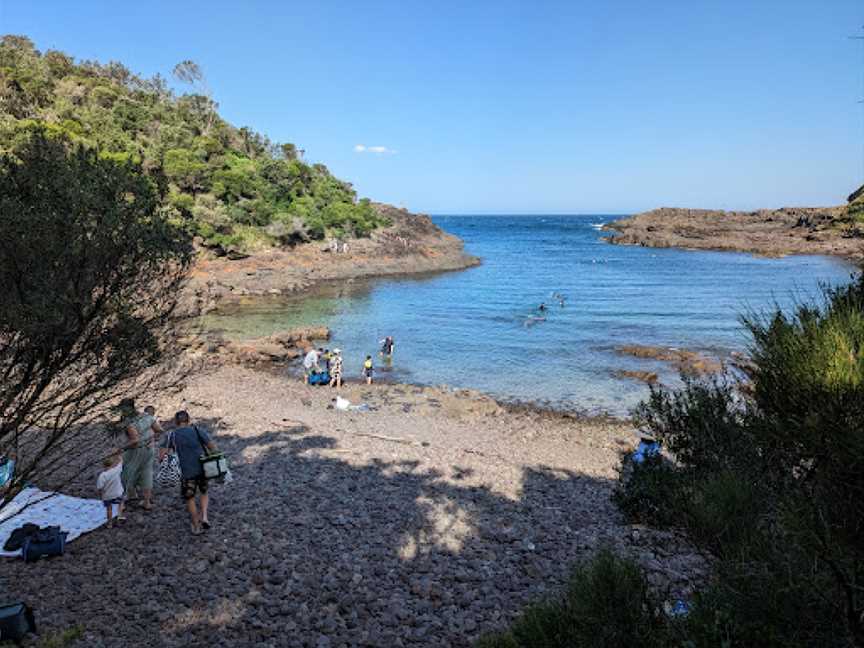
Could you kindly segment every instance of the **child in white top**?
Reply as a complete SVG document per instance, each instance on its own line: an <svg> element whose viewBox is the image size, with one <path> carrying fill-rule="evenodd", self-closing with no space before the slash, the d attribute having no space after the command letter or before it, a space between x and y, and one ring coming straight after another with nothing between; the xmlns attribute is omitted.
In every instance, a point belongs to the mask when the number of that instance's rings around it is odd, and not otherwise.
<svg viewBox="0 0 864 648"><path fill-rule="evenodd" d="M100 473L97 479L97 487L100 496L106 508L107 525L110 529L113 525L113 506L118 504L118 513L117 522L124 522L126 519L124 515L124 489L121 477L123 465L119 453L115 453L104 459L103 466L107 469Z"/></svg>

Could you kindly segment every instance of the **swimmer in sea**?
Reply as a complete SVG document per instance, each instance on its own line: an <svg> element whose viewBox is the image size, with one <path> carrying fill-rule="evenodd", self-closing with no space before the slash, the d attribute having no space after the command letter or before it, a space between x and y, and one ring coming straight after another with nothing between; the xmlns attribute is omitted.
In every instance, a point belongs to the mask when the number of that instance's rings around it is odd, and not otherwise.
<svg viewBox="0 0 864 648"><path fill-rule="evenodd" d="M395 347L395 344L392 336L387 336L378 343L382 344L380 354L386 358L391 359L393 355Z"/></svg>

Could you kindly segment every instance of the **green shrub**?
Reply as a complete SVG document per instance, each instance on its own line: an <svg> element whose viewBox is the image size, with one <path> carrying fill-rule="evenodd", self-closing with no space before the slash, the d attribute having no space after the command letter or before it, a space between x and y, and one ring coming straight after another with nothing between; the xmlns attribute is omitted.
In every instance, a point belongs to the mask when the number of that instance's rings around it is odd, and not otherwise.
<svg viewBox="0 0 864 648"><path fill-rule="evenodd" d="M720 557L739 558L746 559L746 553L752 549L760 533L759 522L764 512L763 494L754 483L738 474L727 470L707 477L696 482L691 491L683 498L681 506L671 505L673 510L682 509L683 524L698 543L708 548Z"/></svg>
<svg viewBox="0 0 864 648"><path fill-rule="evenodd" d="M565 591L558 596L530 607L516 620L508 632L482 638L475 646L482 648L568 648L576 646L604 648L635 648L666 645L669 638L667 621L658 602L650 592L644 573L635 563L617 557L608 550L602 550L596 557L574 569Z"/></svg>
<svg viewBox="0 0 864 648"><path fill-rule="evenodd" d="M659 455L646 457L641 463L633 463L630 454L623 458L625 474L613 492L612 499L631 521L665 528L682 525L680 512L675 502L684 496L684 476L667 460Z"/></svg>

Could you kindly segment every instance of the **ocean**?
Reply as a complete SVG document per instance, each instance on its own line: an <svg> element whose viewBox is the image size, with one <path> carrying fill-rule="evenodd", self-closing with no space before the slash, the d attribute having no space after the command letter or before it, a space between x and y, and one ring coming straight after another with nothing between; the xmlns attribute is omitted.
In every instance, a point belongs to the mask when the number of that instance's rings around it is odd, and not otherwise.
<svg viewBox="0 0 864 648"><path fill-rule="evenodd" d="M378 376L387 380L478 389L506 401L527 402L592 414L626 415L649 392L646 384L614 375L619 370L654 371L666 384L677 384L676 372L664 363L621 355L615 348L630 344L663 346L700 350L722 356L747 349L748 339L738 317L745 312L763 312L777 304L787 309L799 301L818 298L820 284L836 285L848 281L855 268L841 259L804 255L771 260L738 253L616 246L602 241L600 227L616 217L599 215L566 216L437 216L435 223L464 240L467 251L482 258L481 267L429 276L357 281L327 287L313 297L260 300L207 315L206 326L236 338L255 337L299 326L324 324L334 331L329 346L342 348L348 377L358 376L366 354L374 355ZM394 335L396 350L392 364L386 366L377 354L379 339ZM564 306L553 297L564 294ZM544 302L545 314L537 309Z"/></svg>

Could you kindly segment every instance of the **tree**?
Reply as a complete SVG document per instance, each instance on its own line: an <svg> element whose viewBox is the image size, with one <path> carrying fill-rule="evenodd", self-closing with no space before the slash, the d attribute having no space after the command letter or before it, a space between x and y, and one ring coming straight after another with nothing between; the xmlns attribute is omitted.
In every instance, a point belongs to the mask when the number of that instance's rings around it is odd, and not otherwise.
<svg viewBox="0 0 864 648"><path fill-rule="evenodd" d="M190 60L185 60L175 65L172 75L178 80L189 85L200 95L207 99L206 124L203 135L208 136L213 123L217 106L212 97L212 93L207 82L202 69L198 64Z"/></svg>
<svg viewBox="0 0 864 648"><path fill-rule="evenodd" d="M171 345L181 328L180 294L193 256L188 236L161 215L159 188L134 164L101 157L96 150L75 146L36 127L31 136L14 152L0 156L0 400L0 454L17 453L18 463L14 480L0 502L5 505L27 481L56 484L75 470L82 453L98 437L94 424L110 417L109 405L120 397L133 397L152 385L155 378L172 376L163 365L171 359Z"/></svg>
<svg viewBox="0 0 864 648"><path fill-rule="evenodd" d="M284 143L279 146L282 156L284 160L288 161L292 161L298 159L298 152L296 146L292 143Z"/></svg>

